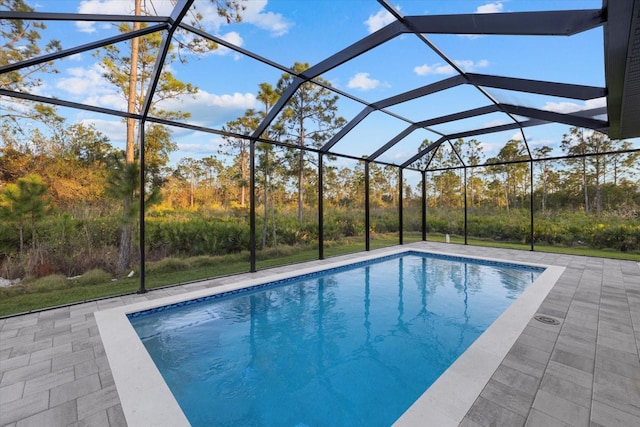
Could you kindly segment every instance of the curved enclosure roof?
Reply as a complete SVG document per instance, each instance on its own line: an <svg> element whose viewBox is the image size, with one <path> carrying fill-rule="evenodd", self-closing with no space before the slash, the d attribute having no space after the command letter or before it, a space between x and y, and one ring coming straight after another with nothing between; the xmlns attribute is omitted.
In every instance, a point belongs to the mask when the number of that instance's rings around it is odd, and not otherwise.
<svg viewBox="0 0 640 427"><path fill-rule="evenodd" d="M39 78L45 84L17 89L7 85L0 86L0 105L19 101L57 105L66 115L108 129L120 128L109 137L117 142L123 126L116 125L124 116L168 125L179 138L178 147L187 152L196 145L213 152L221 135L287 145L275 136L274 123L306 85L324 89L336 98L337 113L345 120L327 137L299 144L309 150L356 159L366 159L413 169L424 169L423 159L440 144L461 138L487 138L485 145L520 138L534 158L530 145L560 140L571 126L601 131L613 139L640 138L640 0L620 0L476 2L462 1L447 2L366 0L342 2L304 1L245 2L241 24L218 18L209 0L146 1L152 15L133 16L133 2L93 0L82 2L45 1L32 12L0 10L1 19L45 22L41 38L61 40L61 49L0 66L0 77L16 72L37 73L41 64L51 64L58 71ZM161 44L149 74L140 113L128 114L124 97L106 81L98 59L108 45L125 51L131 38L148 34L160 34ZM170 70L177 78L198 88L195 94L175 99L158 99L161 72ZM257 128L230 132L225 125L251 108L258 110L267 107ZM284 72L292 77L273 106L256 99L263 81L275 86ZM189 114L173 119L154 117L150 107L152 103ZM212 41L196 54L183 48L192 40ZM122 31L121 23L143 22L141 29ZM297 62L309 64L302 72L290 68ZM630 146L636 151L640 146L636 140Z"/></svg>

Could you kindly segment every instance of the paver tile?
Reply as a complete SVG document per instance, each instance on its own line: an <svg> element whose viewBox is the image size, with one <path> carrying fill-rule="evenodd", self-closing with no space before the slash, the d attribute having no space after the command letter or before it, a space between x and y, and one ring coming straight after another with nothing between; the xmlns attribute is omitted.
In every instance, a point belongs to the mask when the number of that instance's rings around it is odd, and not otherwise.
<svg viewBox="0 0 640 427"><path fill-rule="evenodd" d="M29 354L25 354L15 357L13 357L0 361L0 373L8 372L9 371L29 365L30 356Z"/></svg>
<svg viewBox="0 0 640 427"><path fill-rule="evenodd" d="M2 402L0 406L0 426L21 420L48 409L49 395L48 391L47 391L27 395L20 399L9 402Z"/></svg>
<svg viewBox="0 0 640 427"><path fill-rule="evenodd" d="M51 359L55 356L62 354L69 353L73 350L70 344L63 344L63 345L48 347L48 348L32 352L30 360L31 363L44 360Z"/></svg>
<svg viewBox="0 0 640 427"><path fill-rule="evenodd" d="M9 385L19 381L23 381L47 374L51 372L51 360L47 360L33 364L25 366L4 372L0 385Z"/></svg>
<svg viewBox="0 0 640 427"><path fill-rule="evenodd" d="M576 426L588 425L590 414L590 408L579 405L569 401L561 397L543 390L539 390L536 395L532 408L540 411L550 416L568 424Z"/></svg>
<svg viewBox="0 0 640 427"><path fill-rule="evenodd" d="M589 408L591 403L592 391L591 386L587 387L584 387L572 381L567 380L566 376L560 377L547 372L544 376L540 385L540 389L582 406Z"/></svg>
<svg viewBox="0 0 640 427"><path fill-rule="evenodd" d="M479 397L467 414L468 418L477 423L484 426L511 426L515 427L524 425L525 421L525 417L504 408L482 397Z"/></svg>
<svg viewBox="0 0 640 427"><path fill-rule="evenodd" d="M483 390L480 396L508 410L525 417L527 416L530 408L534 399L534 394L528 394L516 388L491 379Z"/></svg>
<svg viewBox="0 0 640 427"><path fill-rule="evenodd" d="M126 427L126 420L122 408L121 404L117 404L117 405L107 408L107 414L110 422L110 426L117 427Z"/></svg>
<svg viewBox="0 0 640 427"><path fill-rule="evenodd" d="M551 356L551 360L561 364L569 366L577 369L582 370L588 373L593 373L594 367L595 359L581 355L581 354L568 351L565 349L560 349L556 347L553 352Z"/></svg>
<svg viewBox="0 0 640 427"><path fill-rule="evenodd" d="M595 399L592 404L591 421L593 425L617 427L621 427L640 426L640 417L617 409Z"/></svg>
<svg viewBox="0 0 640 427"><path fill-rule="evenodd" d="M66 426L77 421L77 414L76 403L74 400L63 405L53 407L24 419L18 421L17 427L53 427Z"/></svg>
<svg viewBox="0 0 640 427"><path fill-rule="evenodd" d="M45 375L39 376L26 381L24 393L25 394L35 393L40 391L49 390L60 385L74 381L74 375L73 368L65 368L67 369L53 371Z"/></svg>
<svg viewBox="0 0 640 427"><path fill-rule="evenodd" d="M100 411L119 404L119 398L115 386L110 386L84 396L77 398L78 410L78 419L83 419Z"/></svg>
<svg viewBox="0 0 640 427"><path fill-rule="evenodd" d="M569 381L586 388L592 388L593 384L593 374L553 361L550 361L544 374L549 374L563 380Z"/></svg>
<svg viewBox="0 0 640 427"><path fill-rule="evenodd" d="M58 386L50 390L50 405L53 406L58 405L70 401L97 391L101 388L99 376L95 374Z"/></svg>
<svg viewBox="0 0 640 427"><path fill-rule="evenodd" d="M574 427L555 418L536 409L532 409L525 423L525 427Z"/></svg>
<svg viewBox="0 0 640 427"><path fill-rule="evenodd" d="M595 374L593 398L603 403L634 415L640 417L640 380L626 378L616 374L602 370L597 370Z"/></svg>
<svg viewBox="0 0 640 427"><path fill-rule="evenodd" d="M24 382L17 382L0 388L0 403L7 403L22 398L23 393L25 384Z"/></svg>
<svg viewBox="0 0 640 427"><path fill-rule="evenodd" d="M540 381L540 379L503 364L497 368L492 377L492 379L501 383L515 388L529 395L534 396L538 388Z"/></svg>
<svg viewBox="0 0 640 427"><path fill-rule="evenodd" d="M106 410L103 410L89 416L81 420L79 420L75 423L68 426L69 427L110 427L109 419Z"/></svg>

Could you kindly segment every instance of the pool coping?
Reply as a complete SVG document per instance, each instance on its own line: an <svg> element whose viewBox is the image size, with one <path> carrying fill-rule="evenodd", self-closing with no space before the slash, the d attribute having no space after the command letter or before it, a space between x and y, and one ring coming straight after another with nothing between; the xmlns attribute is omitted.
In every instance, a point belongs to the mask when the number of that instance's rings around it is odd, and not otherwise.
<svg viewBox="0 0 640 427"><path fill-rule="evenodd" d="M109 309L95 313L95 317L122 406L128 425L143 426L161 425L190 426L188 421L130 323L127 314L262 284L387 256L412 251L487 261L514 264L514 261L494 258L451 254L445 252L403 247L392 247L369 252L360 256L339 260L326 260L323 264L306 267L302 265L296 270L248 279L233 283ZM395 426L425 425L458 425L462 420L513 344L564 270L564 267L517 261L516 264L547 268L534 283L486 330L396 422Z"/></svg>

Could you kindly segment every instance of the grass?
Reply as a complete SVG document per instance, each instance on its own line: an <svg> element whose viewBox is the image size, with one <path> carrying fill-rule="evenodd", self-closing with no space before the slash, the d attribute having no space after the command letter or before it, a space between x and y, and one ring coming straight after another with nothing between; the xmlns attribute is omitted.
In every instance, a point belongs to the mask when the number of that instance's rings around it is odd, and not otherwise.
<svg viewBox="0 0 640 427"><path fill-rule="evenodd" d="M104 272L92 271L73 282L59 276L49 276L35 280L27 280L11 288L0 288L0 316L5 316L69 304L136 292L139 287L138 275L112 282ZM185 259L167 259L154 263L148 263L146 274L146 289L152 289L249 271L249 253L243 253L217 257L197 257ZM270 249L258 252L256 266L259 270L318 259L318 248L313 247L283 247L278 250ZM537 244L536 251L640 261L640 254L583 248L574 248ZM360 237L339 242L328 242L323 253L328 257L364 251L364 238ZM530 246L517 243L499 242L468 238L468 244L475 246L495 247L524 250L530 250ZM372 249L399 244L397 234L372 236L370 243ZM405 233L404 242L420 241L420 233ZM445 242L445 236L437 234L428 234L428 241ZM459 236L450 236L450 242L454 244L464 244L464 239Z"/></svg>
<svg viewBox="0 0 640 427"><path fill-rule="evenodd" d="M595 257L635 261L640 261L640 253L636 252L623 252L607 249L598 249L583 247L569 247L537 243L533 246L535 251L553 253ZM472 238L467 238L468 245L475 246L490 247L510 249L525 250L529 251L531 248L530 244L525 244L514 242L500 242L491 240ZM435 234L429 234L427 240L430 241L445 243L445 235ZM464 244L464 238L461 236L450 236L450 242L457 244Z"/></svg>

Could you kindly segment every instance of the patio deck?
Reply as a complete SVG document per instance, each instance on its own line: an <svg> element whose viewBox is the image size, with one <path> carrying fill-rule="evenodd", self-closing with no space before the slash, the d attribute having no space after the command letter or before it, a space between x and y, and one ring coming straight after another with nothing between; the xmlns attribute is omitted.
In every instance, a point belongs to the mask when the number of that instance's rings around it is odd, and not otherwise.
<svg viewBox="0 0 640 427"><path fill-rule="evenodd" d="M495 372L460 425L465 426L640 426L640 264L636 262L522 251L421 242L404 246L457 254L562 266L566 269L536 313L559 320L559 325L547 325L532 319ZM242 276L234 276L168 288L147 293L107 299L8 318L0 319L0 426L125 426L126 422L94 317L94 312L122 305L174 295L242 280ZM247 275L253 278L294 270L299 266L286 266ZM339 257L346 260L357 255ZM308 264L322 264L321 260Z"/></svg>

